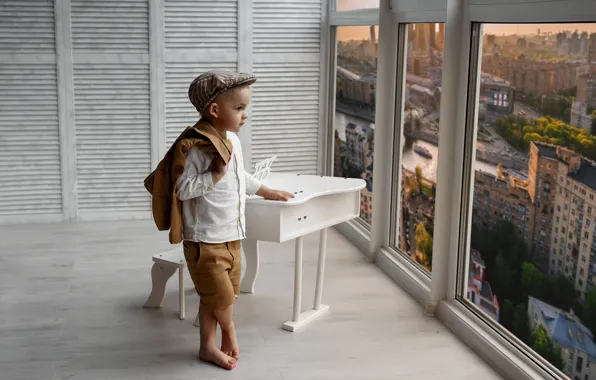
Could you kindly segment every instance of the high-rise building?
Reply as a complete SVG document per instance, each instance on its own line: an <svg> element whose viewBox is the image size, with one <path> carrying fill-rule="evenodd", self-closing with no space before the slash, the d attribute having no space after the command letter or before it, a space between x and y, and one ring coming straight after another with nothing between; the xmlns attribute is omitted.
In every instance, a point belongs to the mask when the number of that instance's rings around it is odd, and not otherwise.
<svg viewBox="0 0 596 380"><path fill-rule="evenodd" d="M538 191L542 191L544 204L547 208L552 206L552 212L547 210L547 221L543 227L551 225L551 232L549 268L549 273L553 275L562 275L573 281L577 290L582 296L594 287L596 272L596 240L595 236L596 228L596 163L585 158L578 153L563 147L542 143L532 142L531 147L530 165L536 168L534 182ZM536 196L536 213L540 212L539 199ZM531 170L530 177L534 174Z"/></svg>
<svg viewBox="0 0 596 380"><path fill-rule="evenodd" d="M590 73L592 73L596 74L596 33L592 33L590 36L588 52L588 61L589 69Z"/></svg>
<svg viewBox="0 0 596 380"><path fill-rule="evenodd" d="M526 38L521 37L517 39L517 48L520 50L526 50L527 46L527 42Z"/></svg>
<svg viewBox="0 0 596 380"><path fill-rule="evenodd" d="M528 189L530 198L533 205L532 212L533 219L532 254L536 263L541 270L546 272L549 267L550 250L552 227L552 217L554 210L554 199L553 194L557 176L558 161L552 159L550 155L542 154L536 145L532 143L530 151L530 157L528 165Z"/></svg>
<svg viewBox="0 0 596 380"><path fill-rule="evenodd" d="M579 75L577 81L577 92L575 100L572 105L570 125L595 133L594 126L595 128L594 121L595 119L592 115L592 111L596 109L596 70L593 72L589 72ZM592 65L592 67L596 68L596 63Z"/></svg>
<svg viewBox="0 0 596 380"><path fill-rule="evenodd" d="M580 42L580 50L579 54L583 56L587 54L589 50L589 34L585 31L581 33Z"/></svg>
<svg viewBox="0 0 596 380"><path fill-rule="evenodd" d="M580 39L579 34L577 30L575 30L571 37L571 54L574 55L579 55L580 53Z"/></svg>
<svg viewBox="0 0 596 380"><path fill-rule="evenodd" d="M430 48L435 49L437 48L436 39L436 24L432 23L430 24L428 24L429 36L429 42Z"/></svg>
<svg viewBox="0 0 596 380"><path fill-rule="evenodd" d="M428 25L430 24L417 24L415 25L416 35L416 49L418 50L427 51L429 46L429 30Z"/></svg>
<svg viewBox="0 0 596 380"><path fill-rule="evenodd" d="M437 46L439 50L443 50L444 49L445 35L445 24L443 23L439 23L438 26L437 42ZM494 40L493 38L493 42L494 44Z"/></svg>
<svg viewBox="0 0 596 380"><path fill-rule="evenodd" d="M475 228L483 230L493 229L498 220L507 220L516 227L518 235L526 243L536 265L542 272L564 276L574 283L576 289L582 297L596 285L596 163L583 157L578 153L563 147L532 141L530 149L530 157L527 178L513 172L506 172L500 167L495 175L476 170L475 175L473 217L472 222Z"/></svg>
<svg viewBox="0 0 596 380"><path fill-rule="evenodd" d="M483 57L483 71L503 78L510 82L519 91L525 94L531 94L536 96L540 96L563 90L569 89L577 85L577 74L579 66L578 62L556 62L538 61L527 59L523 54L516 58L512 58L504 56L493 56Z"/></svg>
<svg viewBox="0 0 596 380"><path fill-rule="evenodd" d="M481 230L492 230L499 220L505 220L514 224L517 228L518 235L524 240L530 252L532 245L532 238L534 231L534 206L529 194L527 182L509 173L500 171L495 175L481 171L475 171L473 216L472 222L475 227Z"/></svg>

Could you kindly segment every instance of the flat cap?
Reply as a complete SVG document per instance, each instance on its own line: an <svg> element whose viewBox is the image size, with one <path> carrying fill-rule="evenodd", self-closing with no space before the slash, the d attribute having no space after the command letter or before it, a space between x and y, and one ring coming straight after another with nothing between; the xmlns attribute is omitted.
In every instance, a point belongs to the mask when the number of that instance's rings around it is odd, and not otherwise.
<svg viewBox="0 0 596 380"><path fill-rule="evenodd" d="M190 101L197 110L202 113L213 101L219 94L238 86L245 85L251 85L256 81L256 77L250 74L219 70L211 70L200 75L193 81L189 87L188 94Z"/></svg>

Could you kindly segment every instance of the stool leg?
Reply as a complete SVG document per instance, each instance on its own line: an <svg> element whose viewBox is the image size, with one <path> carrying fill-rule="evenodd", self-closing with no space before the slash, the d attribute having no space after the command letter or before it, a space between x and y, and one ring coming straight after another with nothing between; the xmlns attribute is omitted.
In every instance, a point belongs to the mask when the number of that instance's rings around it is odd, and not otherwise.
<svg viewBox="0 0 596 380"><path fill-rule="evenodd" d="M185 304L184 283L184 272L183 267L178 268L179 276L179 303L180 319L183 320L185 319Z"/></svg>
<svg viewBox="0 0 596 380"><path fill-rule="evenodd" d="M173 275L177 269L176 267L168 267L154 262L151 272L152 280L152 288L151 293L149 297L144 306L146 308L160 308L162 304L165 294L166 284L169 278L173 276Z"/></svg>

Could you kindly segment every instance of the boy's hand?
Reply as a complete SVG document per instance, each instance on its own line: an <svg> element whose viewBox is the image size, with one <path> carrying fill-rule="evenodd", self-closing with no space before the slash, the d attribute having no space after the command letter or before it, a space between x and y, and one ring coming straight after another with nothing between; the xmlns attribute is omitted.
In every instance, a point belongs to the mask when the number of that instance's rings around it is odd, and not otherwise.
<svg viewBox="0 0 596 380"><path fill-rule="evenodd" d="M218 156L215 160L215 167L212 172L212 179L214 184L217 184L225 175L228 169L228 167L223 160L219 157ZM230 158L231 160L231 155Z"/></svg>
<svg viewBox="0 0 596 380"><path fill-rule="evenodd" d="M217 174L221 174L223 177L227 171L228 167L225 163L221 157L217 157L216 160L215 166L215 170L214 170Z"/></svg>
<svg viewBox="0 0 596 380"><path fill-rule="evenodd" d="M285 202L289 200L290 198L294 198L294 194L285 191L277 190L273 190L269 189L269 191L266 191L264 195L263 194L264 199L268 200L281 201Z"/></svg>

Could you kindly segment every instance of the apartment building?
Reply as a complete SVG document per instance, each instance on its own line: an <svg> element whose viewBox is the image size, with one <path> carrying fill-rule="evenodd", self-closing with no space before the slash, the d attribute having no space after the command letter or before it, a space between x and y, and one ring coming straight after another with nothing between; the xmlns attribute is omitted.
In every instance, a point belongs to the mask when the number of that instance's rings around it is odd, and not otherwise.
<svg viewBox="0 0 596 380"><path fill-rule="evenodd" d="M543 206L552 207L553 213L548 213L547 221L551 222L551 231L549 272L554 275L563 275L574 282L577 290L583 295L594 286L594 277L596 273L596 240L595 236L596 213L596 163L585 158L578 153L563 147L540 143L532 143L530 166L535 168L537 183L536 189L538 194L542 191Z"/></svg>
<svg viewBox="0 0 596 380"><path fill-rule="evenodd" d="M540 96L571 88L577 86L577 77L579 64L574 62L559 62L537 61L528 59L522 54L518 58L514 58L497 55L483 57L483 70L487 72L503 78L510 82L521 93L529 95Z"/></svg>
<svg viewBox="0 0 596 380"><path fill-rule="evenodd" d="M517 228L518 234L526 243L531 251L534 228L534 206L527 187L527 182L511 173L501 170L495 175L481 171L475 171L473 218L472 222L474 226L482 230L491 230L499 220L505 220L514 224Z"/></svg>

